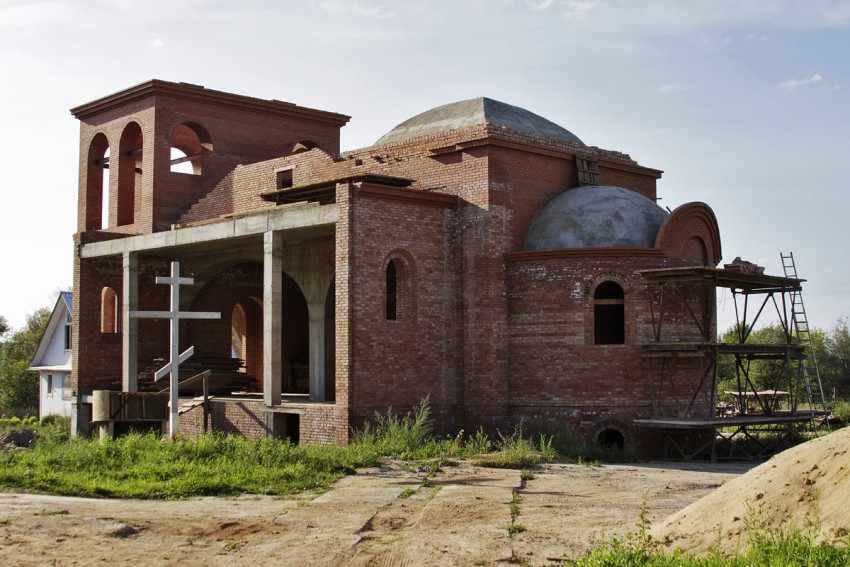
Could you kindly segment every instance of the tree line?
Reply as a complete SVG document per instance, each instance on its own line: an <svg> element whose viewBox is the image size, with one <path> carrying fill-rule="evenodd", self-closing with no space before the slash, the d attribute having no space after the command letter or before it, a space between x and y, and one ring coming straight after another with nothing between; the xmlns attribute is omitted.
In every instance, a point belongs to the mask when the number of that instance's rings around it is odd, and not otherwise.
<svg viewBox="0 0 850 567"><path fill-rule="evenodd" d="M50 318L52 311L46 307L42 307L28 316L23 327L19 330L13 332L7 320L0 315L0 414L15 415L22 417L26 415L37 415L39 397L38 372L28 370Z"/></svg>
<svg viewBox="0 0 850 567"><path fill-rule="evenodd" d="M812 328L810 332L814 353L807 352L807 366L812 370L816 361L826 402L841 400L850 400L850 330L847 319L840 319L830 330ZM749 377L755 387L760 390L786 390L789 378L784 360L751 360L749 364ZM786 331L779 323L751 330L747 338L747 343L760 344L786 344ZM717 376L720 391L737 389L737 375L733 356L721 356L718 361ZM734 325L719 336L719 342L732 343L739 342L740 327ZM792 378L796 379L796 369Z"/></svg>

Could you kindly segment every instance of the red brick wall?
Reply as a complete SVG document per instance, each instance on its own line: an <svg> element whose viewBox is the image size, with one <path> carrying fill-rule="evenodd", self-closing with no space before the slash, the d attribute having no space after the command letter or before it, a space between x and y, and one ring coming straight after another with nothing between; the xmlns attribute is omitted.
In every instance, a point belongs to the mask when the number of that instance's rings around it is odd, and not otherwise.
<svg viewBox="0 0 850 567"><path fill-rule="evenodd" d="M642 345L653 341L652 308L659 314L659 299L656 287L644 285L637 270L682 265L682 261L672 261L659 255L587 250L547 257L543 254L514 255L507 264L510 334L510 405L513 418L545 422L561 427L565 425L589 437L596 435L606 420L618 420L620 431L636 439L650 435L640 443L648 443L654 436L630 425L632 419L653 417L653 399L649 381L649 360L644 357ZM624 288L625 343L621 345L594 345L593 291L602 281L615 281ZM657 415L676 416L676 411L687 406L702 377L698 359L680 368L673 379L675 386L667 382L655 389ZM695 342L703 340L681 301L667 297L662 340ZM707 417L711 409L711 400L701 398L691 417ZM696 300L698 289L682 290L682 299ZM659 368L655 366L654 375L657 381Z"/></svg>
<svg viewBox="0 0 850 567"><path fill-rule="evenodd" d="M239 400L214 398L210 400L211 430L228 434L238 434L254 439L265 438L263 408L262 400ZM307 405L299 417L299 442L303 444L323 444L336 443L345 446L348 442L348 427L346 414L333 405L317 404ZM180 415L180 430L181 434L194 439L203 433L203 407L199 405Z"/></svg>
<svg viewBox="0 0 850 567"><path fill-rule="evenodd" d="M354 229L349 245L351 249L351 316L356 325L351 347L350 408L360 418L371 417L374 412L390 406L402 410L413 406L426 396L430 396L432 406L445 420L452 410L457 388L453 378L453 362L445 332L453 327L451 305L447 300L454 294L452 273L446 261L446 236L452 210L440 205L419 205L360 195L355 188L351 219ZM386 265L393 258L402 266L399 275L399 307L396 321L386 319ZM386 226L395 227L388 234Z"/></svg>
<svg viewBox="0 0 850 567"><path fill-rule="evenodd" d="M72 375L70 387L76 389L81 395L88 394L95 388L107 386L111 380L121 380L121 335L117 333L101 333L101 300L103 287L110 287L117 293L119 300L119 313L122 288L121 267L120 259L110 259L98 261L81 261L75 257L74 268L74 303L72 329Z"/></svg>
<svg viewBox="0 0 850 567"><path fill-rule="evenodd" d="M306 442L347 442L349 429L390 406L403 413L428 395L440 429L510 426L516 418L553 419L592 436L613 423L636 443L646 435L627 426L634 417L648 417L651 411L647 367L640 345L652 339L650 304L659 300L656 289L647 289L636 272L640 269L692 263L701 254L694 237L703 239L710 260L719 253L719 237L712 216L701 209L678 214L659 236L659 249L601 250L530 255L519 252L532 217L543 203L558 192L578 185L575 155L598 160L601 184L618 185L653 199L659 171L641 167L625 154L481 126L338 154L338 126L302 117L268 116L232 106L160 96L143 99L84 118L81 128L81 156L88 156L91 143L100 132L114 149L129 120L139 123L145 143L134 224L105 232L89 231L82 239L111 238L113 233L145 232L167 229L172 222L193 223L275 206L260 195L276 189L277 170L291 167L294 186L326 182L369 172L411 179L410 189L424 196L378 185L339 183L335 192L339 217L335 233L335 405L310 405L300 417L300 438ZM245 282L211 277L193 298L192 310L222 311L222 321L187 324L182 338L195 343L199 353L226 357L230 350L230 316L235 302L245 297L244 282L261 298L261 265ZM100 346L91 326L95 320L91 295L109 281L120 292L121 272L77 263L75 291L80 293L79 327L84 327L75 361L85 359L76 375L88 380L117 364L114 348ZM593 289L610 278L625 289L626 344L593 345ZM181 122L198 122L209 134L213 150L203 154L201 177L172 173L168 166L170 133ZM219 428L255 436L262 432L262 402L215 402ZM168 338L161 322L140 322L140 359L163 355ZM399 318L386 319L386 262L396 259L400 270ZM678 340L698 339L689 315L680 307L667 311L666 332ZM93 192L88 187L89 158L80 167L80 231L91 226ZM140 277L140 309L167 308L167 289ZM282 345L285 360L301 357L305 332L300 330ZM677 375L669 392L672 409L697 373ZM307 138L321 147L289 156L295 143ZM164 259L144 261L142 270L166 272ZM259 250L246 250L243 261L257 260ZM291 315L297 311L295 304L283 307ZM117 365L120 376L120 338Z"/></svg>
<svg viewBox="0 0 850 567"><path fill-rule="evenodd" d="M332 154L339 153L339 123L315 118L294 108L292 113L268 112L239 103L228 102L197 89L177 86L192 93L179 95L156 92L156 87L147 94L97 112L83 112L81 117L79 209L78 230L83 233L92 223L85 218L94 214L89 202L93 196L88 189L91 166L88 156L92 142L99 133L106 135L113 158L111 165L113 196L117 195L118 150L122 134L131 122L139 124L144 145L141 167L141 182L136 192L135 221L130 225L109 230L126 233L151 232L167 230L185 214L193 204L206 195L239 164L255 163L291 153L299 142L309 140ZM172 133L177 126L188 123L199 125L209 136L211 148L202 152L200 176L171 172L170 153ZM109 203L113 208L117 201L113 197Z"/></svg>

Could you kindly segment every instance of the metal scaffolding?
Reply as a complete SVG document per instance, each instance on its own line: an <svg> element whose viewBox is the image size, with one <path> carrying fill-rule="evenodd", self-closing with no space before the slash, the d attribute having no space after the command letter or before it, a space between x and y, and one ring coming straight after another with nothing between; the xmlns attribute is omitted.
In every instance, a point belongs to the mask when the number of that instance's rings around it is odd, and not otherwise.
<svg viewBox="0 0 850 567"><path fill-rule="evenodd" d="M652 418L635 420L637 425L667 432L665 453L686 458L705 456L712 458L758 458L793 442L794 433L826 413L807 403L804 409L800 403L807 391L801 380L805 368L806 348L797 341L794 323L793 298L801 292L803 279L767 275L746 269L690 267L645 270L640 272L648 286L654 338L643 346L652 401ZM716 292L719 287L731 290L736 315L735 342L718 342L716 335ZM752 330L769 313L776 314L784 339L781 343L766 344L750 342ZM758 360L776 360L783 370L773 384L762 384L759 389L750 376L751 363ZM729 401L719 401L717 378L718 360L730 356L735 364L736 387L726 392Z"/></svg>

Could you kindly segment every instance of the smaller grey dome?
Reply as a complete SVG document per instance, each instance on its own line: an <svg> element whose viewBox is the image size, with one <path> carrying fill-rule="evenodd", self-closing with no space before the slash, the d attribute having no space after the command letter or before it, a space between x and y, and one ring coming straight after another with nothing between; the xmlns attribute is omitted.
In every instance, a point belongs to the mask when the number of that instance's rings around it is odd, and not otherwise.
<svg viewBox="0 0 850 567"><path fill-rule="evenodd" d="M524 244L524 250L535 250L557 248L631 247L653 247L660 227L669 214L651 200L633 191L614 186L586 186L563 191L552 197L538 209L527 232Z"/></svg>

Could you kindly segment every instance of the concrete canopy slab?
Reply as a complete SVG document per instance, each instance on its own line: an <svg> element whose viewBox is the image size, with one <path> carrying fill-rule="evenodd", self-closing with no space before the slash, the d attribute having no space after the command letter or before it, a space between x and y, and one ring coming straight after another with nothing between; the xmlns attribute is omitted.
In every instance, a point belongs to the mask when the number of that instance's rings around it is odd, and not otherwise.
<svg viewBox="0 0 850 567"><path fill-rule="evenodd" d="M261 243L263 234L270 230L294 231L299 238L331 234L339 215L337 204L320 205L311 203L302 205L275 208L227 218L211 223L175 229L170 231L84 244L79 252L82 259L111 256L135 252L143 252L151 254L169 253L178 248L193 252L220 248L223 241L231 241L227 244L240 246Z"/></svg>

